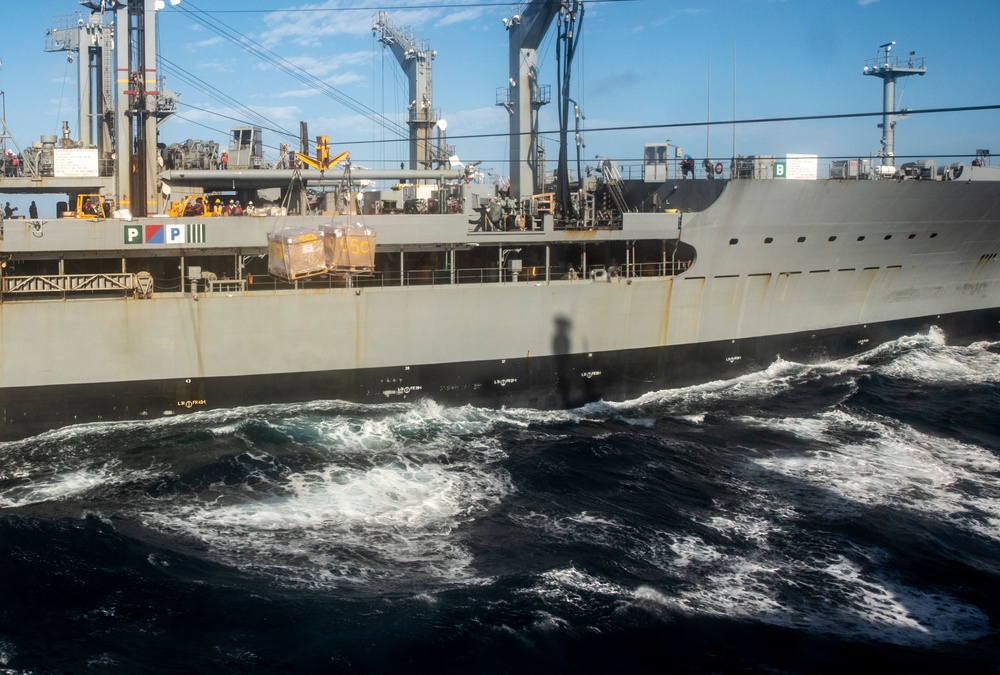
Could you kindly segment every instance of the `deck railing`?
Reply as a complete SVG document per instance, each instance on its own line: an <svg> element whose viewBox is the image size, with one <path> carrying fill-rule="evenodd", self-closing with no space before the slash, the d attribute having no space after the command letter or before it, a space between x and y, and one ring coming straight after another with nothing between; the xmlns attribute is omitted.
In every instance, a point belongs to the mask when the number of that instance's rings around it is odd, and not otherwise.
<svg viewBox="0 0 1000 675"><path fill-rule="evenodd" d="M288 289L389 288L424 286L436 287L440 286L537 283L548 281L578 281L615 280L621 278L650 278L675 276L687 270L689 261L675 261L639 263L618 266L590 265L586 271L565 265L551 267L547 278L544 265L523 265L516 273L509 269L500 270L496 267L475 268L386 271L363 274L327 274L310 277L291 282L267 275L255 275L240 279L201 279L188 282L182 290L210 296L231 296L260 291ZM9 298L56 295L71 296L118 294L122 296L151 297L156 291L174 293L181 289L175 285L167 289L153 288L151 278L141 285L133 273L0 276L0 293ZM153 293L146 293L148 285Z"/></svg>
<svg viewBox="0 0 1000 675"><path fill-rule="evenodd" d="M2 293L7 294L46 294L94 292L109 292L132 293L135 286L134 275L129 273L112 274L47 275L13 276L2 277Z"/></svg>

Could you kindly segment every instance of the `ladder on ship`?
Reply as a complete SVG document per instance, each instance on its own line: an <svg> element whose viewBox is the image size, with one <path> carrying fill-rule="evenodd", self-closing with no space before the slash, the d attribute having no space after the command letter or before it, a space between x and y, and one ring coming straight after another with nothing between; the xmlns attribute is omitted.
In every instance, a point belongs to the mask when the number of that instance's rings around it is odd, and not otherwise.
<svg viewBox="0 0 1000 675"><path fill-rule="evenodd" d="M606 189L606 198L610 198L614 206L618 213L624 213L629 211L627 203L622 187L622 177L616 165L611 162L604 162L601 168L603 178Z"/></svg>

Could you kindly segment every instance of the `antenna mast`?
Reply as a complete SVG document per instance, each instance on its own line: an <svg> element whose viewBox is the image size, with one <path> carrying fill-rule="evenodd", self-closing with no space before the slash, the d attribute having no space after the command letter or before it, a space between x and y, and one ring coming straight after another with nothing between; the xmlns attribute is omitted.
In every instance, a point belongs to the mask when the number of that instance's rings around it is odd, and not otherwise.
<svg viewBox="0 0 1000 675"><path fill-rule="evenodd" d="M896 121L905 117L905 110L901 111L902 114L896 114L895 105L895 83L898 78L913 75L924 75L926 71L923 58L915 58L915 52L910 52L905 61L891 56L891 51L896 42L892 41L879 46L879 56L872 60L867 61L863 71L864 75L879 77L883 80L883 108L882 123L878 125L882 130L881 150L880 155L883 167L895 167L894 132Z"/></svg>

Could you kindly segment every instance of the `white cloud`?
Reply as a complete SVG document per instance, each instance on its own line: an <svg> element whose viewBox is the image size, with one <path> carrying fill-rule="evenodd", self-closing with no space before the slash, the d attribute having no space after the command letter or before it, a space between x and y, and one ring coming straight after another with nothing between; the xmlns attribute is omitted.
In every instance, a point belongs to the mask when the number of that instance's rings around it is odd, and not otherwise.
<svg viewBox="0 0 1000 675"><path fill-rule="evenodd" d="M204 49L222 44L225 42L224 38L220 36L216 36L197 42L187 44L185 47L187 51L198 52Z"/></svg>
<svg viewBox="0 0 1000 675"><path fill-rule="evenodd" d="M453 11L448 13L438 22L437 26L446 26L478 19L483 16L486 12L485 8L468 8L457 11Z"/></svg>

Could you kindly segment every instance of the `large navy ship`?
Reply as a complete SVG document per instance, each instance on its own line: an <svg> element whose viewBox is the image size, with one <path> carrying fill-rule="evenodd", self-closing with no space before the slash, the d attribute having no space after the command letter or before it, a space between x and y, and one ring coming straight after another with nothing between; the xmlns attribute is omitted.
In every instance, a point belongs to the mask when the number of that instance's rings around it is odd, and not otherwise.
<svg viewBox="0 0 1000 675"><path fill-rule="evenodd" d="M537 47L557 16L563 75L568 79L582 3L535 0L508 24L511 86L499 97L511 113L511 184L502 186L472 181L473 169L448 158L444 125L429 105L410 106L410 167L393 172L355 169L320 136L271 166L262 161L260 128L236 127L227 148L204 142L158 146L158 125L174 111L177 99L156 85L155 0L83 0L90 16L49 34L50 49L76 51L83 81L98 83L80 113L80 138L45 136L16 152L18 167L0 179L2 193L63 193L60 218L4 217L0 245L0 437L10 439L81 422L154 418L214 408L331 399L371 402L428 398L444 403L565 408L735 375L766 367L778 358L803 361L861 352L883 341L939 326L953 342L994 339L1000 335L1000 172L988 158L939 166L929 160L896 166L893 150L895 80L924 72L922 60L895 60L888 43L864 73L882 79L885 94L881 156L836 162L822 179L816 157L741 157L709 168L714 179L671 177L664 145L647 147L647 181L625 181L609 159L591 173L570 170L566 149L571 121L567 79L557 93L562 141L558 169L550 181L537 151L538 109L550 93L536 83ZM373 29L407 70L413 101L430 102L430 54L381 12Z"/></svg>

